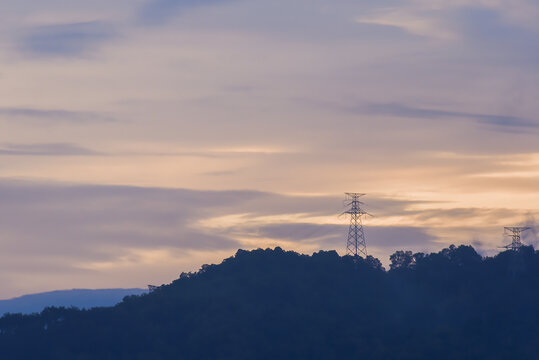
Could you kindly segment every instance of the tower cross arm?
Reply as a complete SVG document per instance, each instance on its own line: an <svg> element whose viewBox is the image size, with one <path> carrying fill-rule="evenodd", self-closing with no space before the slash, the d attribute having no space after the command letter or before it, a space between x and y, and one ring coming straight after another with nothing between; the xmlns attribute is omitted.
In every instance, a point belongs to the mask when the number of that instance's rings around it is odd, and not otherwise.
<svg viewBox="0 0 539 360"><path fill-rule="evenodd" d="M514 233L520 233L527 230L531 229L531 227L504 227L505 230Z"/></svg>

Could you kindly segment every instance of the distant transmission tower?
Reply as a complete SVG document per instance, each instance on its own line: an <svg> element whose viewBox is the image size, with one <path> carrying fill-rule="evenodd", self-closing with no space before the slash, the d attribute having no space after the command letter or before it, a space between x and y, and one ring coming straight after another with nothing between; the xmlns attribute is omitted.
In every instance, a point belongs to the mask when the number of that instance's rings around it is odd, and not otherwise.
<svg viewBox="0 0 539 360"><path fill-rule="evenodd" d="M521 240L521 233L532 228L528 227L504 227L504 235L508 236L512 238L512 243L502 247L508 249L515 251L519 250L524 245Z"/></svg>
<svg viewBox="0 0 539 360"><path fill-rule="evenodd" d="M350 223L347 242L347 254L355 257L362 256L367 257L367 250L364 232L361 219L363 215L370 215L362 209L364 203L358 200L366 194L358 193L345 193L345 204L348 208L348 210L342 213L350 215Z"/></svg>

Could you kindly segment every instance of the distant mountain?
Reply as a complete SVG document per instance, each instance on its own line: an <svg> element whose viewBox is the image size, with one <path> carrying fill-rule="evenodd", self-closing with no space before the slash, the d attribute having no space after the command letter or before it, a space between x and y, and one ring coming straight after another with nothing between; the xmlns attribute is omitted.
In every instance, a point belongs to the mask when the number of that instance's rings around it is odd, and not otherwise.
<svg viewBox="0 0 539 360"><path fill-rule="evenodd" d="M134 295L140 295L148 291L143 289L134 288L132 289L101 289L95 290L83 289L63 290L26 295L12 299L0 300L0 316L6 313L19 313L28 314L41 312L46 307L54 306L57 307L75 307L83 309L89 309L94 307L113 306L120 302L125 296Z"/></svg>
<svg viewBox="0 0 539 360"><path fill-rule="evenodd" d="M13 360L210 360L328 360L332 359L391 360L535 360L539 358L539 253L531 247L524 247L517 251L505 251L493 257L482 257L470 246L452 246L437 253L427 254L398 251L391 256L390 271L385 271L378 260L370 256L366 258L341 257L334 251L321 251L310 256L274 249L247 251L239 250L234 257L226 259L219 265L205 265L196 273L185 273L170 284L157 287L149 294L127 297L116 306L81 310L65 308L48 308L40 314L29 315L11 314L0 318L0 359Z"/></svg>

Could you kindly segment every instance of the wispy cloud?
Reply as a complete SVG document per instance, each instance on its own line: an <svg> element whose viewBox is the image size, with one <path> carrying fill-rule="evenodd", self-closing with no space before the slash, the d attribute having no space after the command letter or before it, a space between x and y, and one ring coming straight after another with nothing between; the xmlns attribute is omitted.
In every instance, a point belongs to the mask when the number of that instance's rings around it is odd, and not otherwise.
<svg viewBox="0 0 539 360"><path fill-rule="evenodd" d="M181 13L182 11L194 8L214 5L227 2L233 0L150 0L139 10L138 17L139 22L146 25L158 25Z"/></svg>
<svg viewBox="0 0 539 360"><path fill-rule="evenodd" d="M178 268L177 260L189 263L213 259L212 254L231 254L238 248L258 248L278 245L305 252L321 249L343 249L348 225L346 219L339 219L342 198L337 196L301 196L251 191L201 191L185 189L145 188L121 186L102 186L23 182L2 180L0 184L0 222L2 249L0 256L0 270L18 278L30 271L49 277L50 289L59 286L53 281L54 275L89 270L86 286L99 286L103 281L101 270L106 269L107 279L118 279L109 286L122 284L120 279L131 278L133 269L142 273L145 278L162 268L175 275L186 268ZM499 226L496 222L507 211L478 209L436 210L436 204L431 204L431 208L418 209L411 206L416 202L371 196L368 201L377 217L370 219L365 230L371 252L385 260L396 249L432 250L452 242L459 243L470 239L470 229L456 235L452 223L457 219L460 227L472 226L480 231L487 226ZM480 238L491 245L501 243L501 238L492 239L490 234ZM72 284L66 284L63 275L60 279L62 286L75 286L80 279L75 277ZM443 232L434 231L433 226Z"/></svg>
<svg viewBox="0 0 539 360"><path fill-rule="evenodd" d="M25 34L19 41L19 47L23 53L27 53L33 57L69 57L85 55L91 50L96 49L102 42L115 36L114 32L111 25L107 23L96 21L86 22L64 24L39 26L28 29Z"/></svg>
<svg viewBox="0 0 539 360"><path fill-rule="evenodd" d="M50 143L48 144L0 144L0 155L19 156L78 156L101 155L98 152L72 144L66 143Z"/></svg>
<svg viewBox="0 0 539 360"><path fill-rule="evenodd" d="M519 117L502 115L473 113L467 112L450 111L435 109L412 107L397 103L382 103L378 104L371 104L365 107L359 107L354 109L357 111L363 111L370 114L381 115L387 115L399 117L426 119L454 118L463 119L473 119L481 123L502 127L512 127L535 128L539 128L539 123L527 120Z"/></svg>
<svg viewBox="0 0 539 360"><path fill-rule="evenodd" d="M373 14L362 16L356 19L357 23L367 24L371 24L383 26L388 26L400 29L408 33L419 36L450 40L455 38L455 33L448 29L435 17L430 14L422 14L415 9L399 8L381 9Z"/></svg>
<svg viewBox="0 0 539 360"><path fill-rule="evenodd" d="M347 232L348 224L337 225L329 224L297 223L292 224L270 224L257 229L258 236L277 239L285 239L295 242L315 242L325 244L326 247L342 248L345 239L344 236ZM393 249L401 247L403 248L418 247L428 248L433 246L438 237L428 233L428 228L414 227L410 226L406 227L402 226L370 226L366 231L366 235L371 239L375 239L374 243L369 244L379 248L389 248Z"/></svg>
<svg viewBox="0 0 539 360"><path fill-rule="evenodd" d="M8 119L15 119L19 120L22 119L48 121L71 122L76 123L95 122L93 121L106 122L114 121L111 117L101 114L93 112L73 111L58 109L41 109L17 107L0 107L0 118Z"/></svg>

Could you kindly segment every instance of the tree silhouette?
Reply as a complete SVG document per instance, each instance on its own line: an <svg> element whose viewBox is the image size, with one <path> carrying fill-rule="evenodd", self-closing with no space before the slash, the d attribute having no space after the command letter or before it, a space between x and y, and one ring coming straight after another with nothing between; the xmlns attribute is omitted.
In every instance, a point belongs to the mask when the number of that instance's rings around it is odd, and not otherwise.
<svg viewBox="0 0 539 360"><path fill-rule="evenodd" d="M170 284L157 287L153 292L140 296L128 296L116 307L81 310L71 308L48 308L34 315L7 314L0 319L0 344L3 360L41 359L46 360L83 359L354 359L536 359L539 346L539 310L535 302L539 295L539 255L532 247L525 247L518 251L505 251L493 257L483 258L470 246L451 246L437 253L426 254L400 250L391 255L390 271L386 272L377 258L356 259L350 256L340 257L335 251L321 251L310 256L284 251L280 248L238 252L218 265L205 265L197 272L183 274Z"/></svg>

